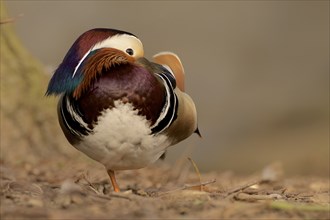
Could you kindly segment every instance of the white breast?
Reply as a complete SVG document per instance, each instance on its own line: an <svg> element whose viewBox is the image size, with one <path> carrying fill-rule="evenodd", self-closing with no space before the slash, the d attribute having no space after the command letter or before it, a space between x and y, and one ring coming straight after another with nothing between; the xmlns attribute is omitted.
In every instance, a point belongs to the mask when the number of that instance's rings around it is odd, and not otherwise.
<svg viewBox="0 0 330 220"><path fill-rule="evenodd" d="M132 105L127 103L125 104L116 100L114 108L105 110L98 119L98 123L94 128L93 133L83 138L83 140L77 145L75 147L93 159L98 161L106 166L107 169L120 170L142 168L155 161L159 158L170 143L165 135L151 135L150 125L144 116L138 115L138 111L133 109Z"/></svg>

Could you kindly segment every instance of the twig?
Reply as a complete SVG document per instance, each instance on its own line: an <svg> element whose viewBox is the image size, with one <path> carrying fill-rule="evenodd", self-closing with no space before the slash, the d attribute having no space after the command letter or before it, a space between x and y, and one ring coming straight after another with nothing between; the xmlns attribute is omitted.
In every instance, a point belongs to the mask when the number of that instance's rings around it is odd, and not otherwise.
<svg viewBox="0 0 330 220"><path fill-rule="evenodd" d="M200 191L203 191L203 186L201 182L201 175L199 170L196 164L193 160L192 158L188 157L187 158L191 163L193 165L194 169L198 176L200 185L199 188L200 186Z"/></svg>
<svg viewBox="0 0 330 220"><path fill-rule="evenodd" d="M226 197L232 194L243 190L249 187L254 185L259 184L263 181L259 179L257 180L255 180L251 182L241 186L233 188L233 189L228 191L225 196Z"/></svg>
<svg viewBox="0 0 330 220"><path fill-rule="evenodd" d="M2 20L1 19L0 24L12 23L17 19L11 18L9 18L7 19Z"/></svg>
<svg viewBox="0 0 330 220"><path fill-rule="evenodd" d="M85 172L83 175L83 179L88 183L88 187L93 190L96 194L101 195L102 195L90 181L88 180L87 175Z"/></svg>
<svg viewBox="0 0 330 220"><path fill-rule="evenodd" d="M4 19L2 20L0 20L0 25L3 24L12 23L16 21L17 19L18 18L23 16L23 14L20 14L16 16L16 17Z"/></svg>
<svg viewBox="0 0 330 220"><path fill-rule="evenodd" d="M161 192L157 195L162 195L175 192L178 191L185 190L190 188L203 186L217 182L216 181L216 179L212 179L214 180L210 180L205 182L194 184L186 184L182 186L175 189L163 192Z"/></svg>
<svg viewBox="0 0 330 220"><path fill-rule="evenodd" d="M263 200L270 200L281 199L282 197L281 195L277 194L262 195L256 194L258 195L253 195L245 193L239 193L233 197L235 198L235 199L243 201L253 202Z"/></svg>

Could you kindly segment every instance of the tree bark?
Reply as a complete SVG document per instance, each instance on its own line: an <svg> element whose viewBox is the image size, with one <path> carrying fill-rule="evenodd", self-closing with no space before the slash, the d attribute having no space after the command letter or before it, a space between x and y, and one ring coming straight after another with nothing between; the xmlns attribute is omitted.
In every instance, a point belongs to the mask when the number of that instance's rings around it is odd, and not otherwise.
<svg viewBox="0 0 330 220"><path fill-rule="evenodd" d="M66 155L67 151L66 142L62 134L58 125L56 111L56 100L53 98L47 98L44 96L47 85L49 79L42 65L27 51L18 38L13 27L13 22L20 22L18 21L11 21L6 12L4 2L0 1L1 6L0 45L0 101L1 113L0 115L1 153L0 157L2 162L16 163L25 162L37 162L50 156L55 154Z"/></svg>

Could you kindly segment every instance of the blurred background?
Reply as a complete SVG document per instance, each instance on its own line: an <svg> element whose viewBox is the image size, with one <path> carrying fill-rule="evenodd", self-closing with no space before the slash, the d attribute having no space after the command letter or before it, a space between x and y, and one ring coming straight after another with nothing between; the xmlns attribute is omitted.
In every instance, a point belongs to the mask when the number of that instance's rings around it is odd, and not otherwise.
<svg viewBox="0 0 330 220"><path fill-rule="evenodd" d="M175 161L184 155L190 155L202 171L215 170L219 171L230 170L240 173L249 173L257 171L266 165L279 160L283 165L285 172L292 175L308 174L313 175L329 175L329 1L128 1L5 1L9 15L13 17L18 16L14 24L17 33L27 50L42 63L50 77L54 70L60 63L70 46L80 34L87 30L98 27L116 28L134 33L143 42L147 59L159 51L173 51L179 55L185 67L187 92L192 96L198 109L199 125L203 139L195 135L167 151L167 162Z"/></svg>

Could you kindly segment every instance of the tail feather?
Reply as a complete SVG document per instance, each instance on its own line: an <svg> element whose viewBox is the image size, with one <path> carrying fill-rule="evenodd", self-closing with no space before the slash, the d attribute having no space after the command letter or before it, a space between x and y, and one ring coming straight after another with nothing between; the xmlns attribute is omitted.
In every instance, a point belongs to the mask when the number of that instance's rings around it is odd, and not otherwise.
<svg viewBox="0 0 330 220"><path fill-rule="evenodd" d="M195 133L201 138L203 138L200 132L198 126L194 132Z"/></svg>

